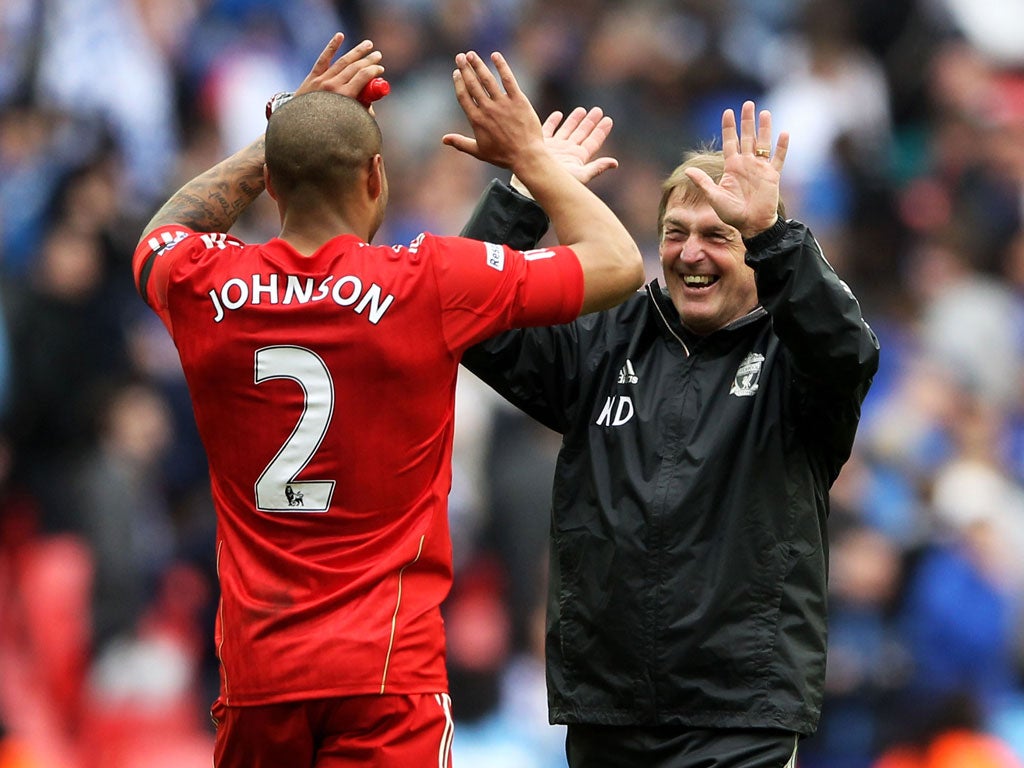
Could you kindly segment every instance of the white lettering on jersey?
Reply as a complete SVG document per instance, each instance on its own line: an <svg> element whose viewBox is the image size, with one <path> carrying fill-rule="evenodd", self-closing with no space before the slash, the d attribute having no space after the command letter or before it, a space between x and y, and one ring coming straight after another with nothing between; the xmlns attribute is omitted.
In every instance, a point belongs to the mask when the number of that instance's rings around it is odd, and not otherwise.
<svg viewBox="0 0 1024 768"><path fill-rule="evenodd" d="M236 247L243 247L242 243L234 239L228 239L227 233L204 233L199 235L207 249L216 248L222 250L229 245Z"/></svg>
<svg viewBox="0 0 1024 768"><path fill-rule="evenodd" d="M525 260L530 261L544 259L553 258L555 254L551 249L534 249L524 252Z"/></svg>
<svg viewBox="0 0 1024 768"><path fill-rule="evenodd" d="M294 300L303 305L311 299L314 281L312 277L306 277L304 285L300 283L300 277L293 275L289 275L285 292L282 303L289 306Z"/></svg>
<svg viewBox="0 0 1024 768"><path fill-rule="evenodd" d="M337 306L352 307L355 312L366 317L374 325L378 324L394 301L394 295L384 293L384 289L374 282L367 286L355 275L336 276L328 275L318 283L314 294L314 279L310 277L302 278L295 275L267 275L253 274L248 280L238 277L229 278L218 288L211 289L208 293L214 310L214 323L222 322L227 312L237 310L244 306L258 306L264 304L307 304L331 299Z"/></svg>
<svg viewBox="0 0 1024 768"><path fill-rule="evenodd" d="M265 294L271 304L278 304L278 274L269 274L266 286L260 282L260 276L254 273L253 278L252 295L253 297L252 304L260 304L260 298L261 294Z"/></svg>
<svg viewBox="0 0 1024 768"><path fill-rule="evenodd" d="M605 403L597 420L596 424L600 426L620 426L626 423L633 417L635 411L630 397L626 396L612 396L607 398Z"/></svg>
<svg viewBox="0 0 1024 768"><path fill-rule="evenodd" d="M222 287L221 292L221 296L224 306L230 310L235 310L242 306L248 301L249 297L248 284L240 278L230 278ZM232 288L237 288L237 295L232 299Z"/></svg>
<svg viewBox="0 0 1024 768"><path fill-rule="evenodd" d="M489 242L485 244L487 257L486 262L488 266L498 271L503 271L505 262L505 256L503 246Z"/></svg>
<svg viewBox="0 0 1024 768"><path fill-rule="evenodd" d="M190 234L184 231L179 230L172 233L166 231L162 233L159 239L155 236L148 239L147 244L154 253L158 253L170 251L179 242Z"/></svg>

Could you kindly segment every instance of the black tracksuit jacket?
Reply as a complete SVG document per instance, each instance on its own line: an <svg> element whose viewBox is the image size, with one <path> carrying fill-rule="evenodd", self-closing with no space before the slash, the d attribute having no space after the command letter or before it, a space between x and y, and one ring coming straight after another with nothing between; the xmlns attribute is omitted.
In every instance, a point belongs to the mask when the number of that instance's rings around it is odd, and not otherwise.
<svg viewBox="0 0 1024 768"><path fill-rule="evenodd" d="M511 331L468 350L462 363L522 411L564 436L555 472L546 650L549 709L551 722L632 725L678 724L709 728L769 727L811 734L819 721L826 660L828 491L851 451L863 401L878 365L879 345L851 292L831 269L807 227L791 219L748 242L747 262L755 271L760 307L705 338L687 333L657 280L619 306L564 325ZM533 247L548 225L542 210L529 200L494 181L462 234L523 249Z"/></svg>

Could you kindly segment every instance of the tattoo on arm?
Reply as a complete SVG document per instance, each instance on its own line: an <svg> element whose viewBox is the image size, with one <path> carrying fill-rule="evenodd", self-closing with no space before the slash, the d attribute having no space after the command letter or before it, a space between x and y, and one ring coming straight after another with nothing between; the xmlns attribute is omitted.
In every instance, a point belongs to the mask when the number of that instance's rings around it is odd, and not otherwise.
<svg viewBox="0 0 1024 768"><path fill-rule="evenodd" d="M199 232L227 232L241 214L264 190L263 168L265 143L263 137L185 184L159 209L144 230L143 236L157 227L169 224L180 224Z"/></svg>

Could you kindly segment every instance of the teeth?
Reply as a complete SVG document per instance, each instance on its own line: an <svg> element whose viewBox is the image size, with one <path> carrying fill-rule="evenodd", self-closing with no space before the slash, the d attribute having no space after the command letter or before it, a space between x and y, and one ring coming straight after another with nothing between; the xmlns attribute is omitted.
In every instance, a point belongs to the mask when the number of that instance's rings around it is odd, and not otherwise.
<svg viewBox="0 0 1024 768"><path fill-rule="evenodd" d="M712 284L717 278L711 275L687 275L682 279L687 286L696 287L706 286Z"/></svg>

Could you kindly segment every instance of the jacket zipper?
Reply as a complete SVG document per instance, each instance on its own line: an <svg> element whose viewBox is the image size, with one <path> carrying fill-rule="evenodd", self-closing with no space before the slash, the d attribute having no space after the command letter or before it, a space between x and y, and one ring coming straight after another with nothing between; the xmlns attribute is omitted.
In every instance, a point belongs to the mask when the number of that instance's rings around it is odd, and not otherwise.
<svg viewBox="0 0 1024 768"><path fill-rule="evenodd" d="M648 296L662 320L663 323L672 335L680 344L686 356L690 357L690 352L685 342L673 329L662 311L659 303L653 293L651 285L647 285L647 290Z"/></svg>

